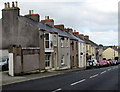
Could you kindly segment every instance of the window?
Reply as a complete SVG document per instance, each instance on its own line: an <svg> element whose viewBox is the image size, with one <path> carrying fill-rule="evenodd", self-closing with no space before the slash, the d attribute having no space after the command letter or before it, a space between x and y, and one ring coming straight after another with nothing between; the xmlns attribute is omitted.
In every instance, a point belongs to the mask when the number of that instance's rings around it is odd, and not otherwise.
<svg viewBox="0 0 120 92"><path fill-rule="evenodd" d="M54 42L54 46L57 46L57 38L55 34L53 37Z"/></svg>
<svg viewBox="0 0 120 92"><path fill-rule="evenodd" d="M61 60L61 65L64 65L64 55L62 55Z"/></svg>
<svg viewBox="0 0 120 92"><path fill-rule="evenodd" d="M74 42L73 41L71 42L72 50L74 50Z"/></svg>
<svg viewBox="0 0 120 92"><path fill-rule="evenodd" d="M53 48L53 41L50 41L50 35L51 34L47 33L45 35L45 48Z"/></svg>
<svg viewBox="0 0 120 92"><path fill-rule="evenodd" d="M45 34L45 48L49 48L49 34Z"/></svg>
<svg viewBox="0 0 120 92"><path fill-rule="evenodd" d="M46 54L45 57L45 67L50 67L50 54Z"/></svg>
<svg viewBox="0 0 120 92"><path fill-rule="evenodd" d="M69 40L70 39L66 38L66 46L69 47Z"/></svg>
<svg viewBox="0 0 120 92"><path fill-rule="evenodd" d="M76 41L76 50L78 50L78 45Z"/></svg>
<svg viewBox="0 0 120 92"><path fill-rule="evenodd" d="M61 38L61 47L65 46L64 45L64 40L65 39Z"/></svg>

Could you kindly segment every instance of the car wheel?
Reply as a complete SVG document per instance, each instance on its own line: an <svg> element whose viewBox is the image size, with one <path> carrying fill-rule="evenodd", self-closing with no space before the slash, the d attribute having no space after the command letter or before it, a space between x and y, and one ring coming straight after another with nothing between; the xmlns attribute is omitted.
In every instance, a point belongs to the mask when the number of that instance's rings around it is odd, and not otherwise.
<svg viewBox="0 0 120 92"><path fill-rule="evenodd" d="M92 68L93 64L92 61L91 63L90 61L89 66L91 66Z"/></svg>
<svg viewBox="0 0 120 92"><path fill-rule="evenodd" d="M6 69L6 67L4 66L2 66L2 71L5 71Z"/></svg>

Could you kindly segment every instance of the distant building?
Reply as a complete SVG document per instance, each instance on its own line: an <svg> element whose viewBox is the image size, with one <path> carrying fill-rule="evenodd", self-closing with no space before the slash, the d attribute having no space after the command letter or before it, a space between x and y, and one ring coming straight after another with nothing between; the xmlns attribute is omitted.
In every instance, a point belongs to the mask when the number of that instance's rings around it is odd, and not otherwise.
<svg viewBox="0 0 120 92"><path fill-rule="evenodd" d="M103 59L109 60L110 59L117 59L118 57L118 48L115 46L106 46L105 45L104 50L102 54Z"/></svg>

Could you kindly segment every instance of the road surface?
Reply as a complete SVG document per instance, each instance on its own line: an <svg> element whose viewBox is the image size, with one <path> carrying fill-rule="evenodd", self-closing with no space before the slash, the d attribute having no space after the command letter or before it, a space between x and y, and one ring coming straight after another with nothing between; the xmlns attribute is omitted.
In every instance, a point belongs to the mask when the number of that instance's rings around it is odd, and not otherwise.
<svg viewBox="0 0 120 92"><path fill-rule="evenodd" d="M6 90L17 90L15 91L22 90L39 90L39 92L41 92L47 90L49 92L57 92L65 90L66 91L80 91L78 92L84 91L88 91L88 92L92 90L95 91L103 91L108 90L108 92L113 91L118 91L119 87L119 81L120 83L119 76L120 76L118 72L119 72L120 68L119 66L110 66L112 67L107 67L95 69L84 70L82 71L77 71L71 72L64 74L50 77L38 79L28 81L17 83L12 84L3 86L2 88L3 92Z"/></svg>

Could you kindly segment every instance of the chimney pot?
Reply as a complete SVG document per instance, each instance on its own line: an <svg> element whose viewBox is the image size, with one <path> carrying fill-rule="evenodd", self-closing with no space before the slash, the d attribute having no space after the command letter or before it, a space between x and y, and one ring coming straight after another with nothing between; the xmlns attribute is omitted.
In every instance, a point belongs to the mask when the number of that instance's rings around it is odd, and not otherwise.
<svg viewBox="0 0 120 92"><path fill-rule="evenodd" d="M45 20L48 20L49 18L49 16L45 16Z"/></svg>
<svg viewBox="0 0 120 92"><path fill-rule="evenodd" d="M30 9L29 12L30 16L32 14Z"/></svg>
<svg viewBox="0 0 120 92"><path fill-rule="evenodd" d="M34 12L35 11L31 10L31 13L34 14Z"/></svg>
<svg viewBox="0 0 120 92"><path fill-rule="evenodd" d="M14 2L12 2L12 7L15 7Z"/></svg>
<svg viewBox="0 0 120 92"><path fill-rule="evenodd" d="M7 4L8 8L10 8L10 3L8 1Z"/></svg>
<svg viewBox="0 0 120 92"><path fill-rule="evenodd" d="M18 7L18 2L16 0L15 4L16 2L16 7Z"/></svg>
<svg viewBox="0 0 120 92"><path fill-rule="evenodd" d="M7 6L7 3L4 3L4 7L6 10Z"/></svg>

